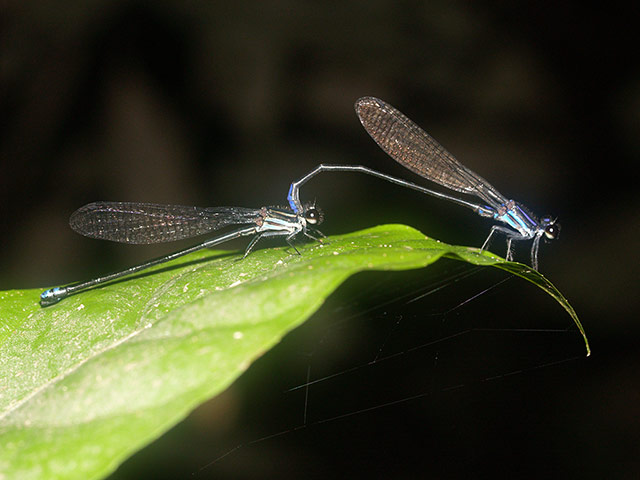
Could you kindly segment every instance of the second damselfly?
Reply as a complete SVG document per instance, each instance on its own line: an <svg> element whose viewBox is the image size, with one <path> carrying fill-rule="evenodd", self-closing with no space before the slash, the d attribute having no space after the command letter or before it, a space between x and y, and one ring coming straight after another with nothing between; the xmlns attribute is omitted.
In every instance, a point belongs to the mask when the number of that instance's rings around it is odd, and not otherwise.
<svg viewBox="0 0 640 480"><path fill-rule="evenodd" d="M300 212L304 210L299 199L299 188L318 173L332 171L345 171L365 173L469 208L481 216L491 218L505 225L493 225L481 249L485 251L494 233L504 234L507 239L507 249L506 260L513 260L512 241L532 240L531 254L531 266L538 270L538 252L541 239L552 240L558 237L560 226L553 217L535 217L521 204L504 196L479 175L463 165L433 138L398 110L376 97L362 97L355 102L355 110L362 124L368 133L385 152L404 167L427 179L451 190L479 198L484 203L478 203L417 185L411 182L385 174L361 165L340 165L322 164L291 185L288 196L289 203L293 211Z"/></svg>

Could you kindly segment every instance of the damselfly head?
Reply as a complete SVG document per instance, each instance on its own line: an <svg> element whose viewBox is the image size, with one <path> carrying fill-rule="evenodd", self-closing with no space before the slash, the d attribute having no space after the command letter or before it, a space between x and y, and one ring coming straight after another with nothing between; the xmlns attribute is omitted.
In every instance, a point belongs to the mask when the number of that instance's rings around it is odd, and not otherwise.
<svg viewBox="0 0 640 480"><path fill-rule="evenodd" d="M305 206L304 215L306 222L311 225L319 225L324 220L324 216L322 210L316 207L315 203L310 205Z"/></svg>
<svg viewBox="0 0 640 480"><path fill-rule="evenodd" d="M558 238L560 231L560 224L555 221L557 220L547 216L542 218L540 222L543 227L544 225L544 235L546 240L553 240Z"/></svg>

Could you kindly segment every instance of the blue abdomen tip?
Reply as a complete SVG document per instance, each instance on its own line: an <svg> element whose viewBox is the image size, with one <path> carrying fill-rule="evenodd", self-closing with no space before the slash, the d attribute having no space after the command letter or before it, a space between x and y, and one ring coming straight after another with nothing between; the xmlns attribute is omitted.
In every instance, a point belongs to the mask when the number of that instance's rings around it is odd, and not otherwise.
<svg viewBox="0 0 640 480"><path fill-rule="evenodd" d="M59 287L54 287L56 288L49 289L45 291L40 295L41 299L47 298L56 294L57 291L59 291Z"/></svg>

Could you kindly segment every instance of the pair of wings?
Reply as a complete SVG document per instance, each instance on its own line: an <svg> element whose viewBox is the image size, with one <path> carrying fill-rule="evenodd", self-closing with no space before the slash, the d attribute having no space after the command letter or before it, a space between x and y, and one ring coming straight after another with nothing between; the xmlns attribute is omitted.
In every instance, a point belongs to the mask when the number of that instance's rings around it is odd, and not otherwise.
<svg viewBox="0 0 640 480"><path fill-rule="evenodd" d="M477 196L495 209L509 201L483 178L463 165L433 138L398 110L385 102L374 97L362 97L355 104L356 112L363 126L376 143L391 157L406 168L421 176L452 190Z"/></svg>
<svg viewBox="0 0 640 480"><path fill-rule="evenodd" d="M256 223L261 217L262 210L239 207L210 207L206 208L190 206L124 202L96 202L83 206L70 216L70 225L74 231L88 237L132 244L146 244L175 241L208 233L230 225L235 225Z"/></svg>

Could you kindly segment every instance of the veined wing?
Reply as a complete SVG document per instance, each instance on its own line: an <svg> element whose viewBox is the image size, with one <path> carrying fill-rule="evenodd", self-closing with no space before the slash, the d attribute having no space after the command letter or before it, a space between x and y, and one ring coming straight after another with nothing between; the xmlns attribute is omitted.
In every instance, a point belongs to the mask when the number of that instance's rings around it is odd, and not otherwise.
<svg viewBox="0 0 640 480"><path fill-rule="evenodd" d="M74 212L70 218L70 226L77 232L88 237L132 244L147 244L174 241L204 234L230 225L256 222L260 216L261 210L239 207L213 207L205 208L189 206L125 202L95 202L86 205Z"/></svg>
<svg viewBox="0 0 640 480"><path fill-rule="evenodd" d="M399 163L413 172L450 189L477 196L496 208L505 203L507 199L485 180L474 172L464 166L433 138L398 110L385 102L373 97L362 97L356 103L355 108L360 121L369 134L384 151Z"/></svg>

